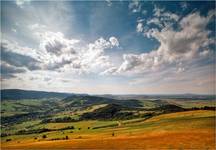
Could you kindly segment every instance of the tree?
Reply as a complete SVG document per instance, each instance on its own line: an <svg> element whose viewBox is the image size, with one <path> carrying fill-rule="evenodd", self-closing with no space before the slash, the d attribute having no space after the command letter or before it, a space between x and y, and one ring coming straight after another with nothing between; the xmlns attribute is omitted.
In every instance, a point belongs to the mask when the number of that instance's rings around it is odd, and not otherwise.
<svg viewBox="0 0 216 150"><path fill-rule="evenodd" d="M114 136L114 132L113 131L112 136Z"/></svg>
<svg viewBox="0 0 216 150"><path fill-rule="evenodd" d="M67 136L64 138L67 140L70 138Z"/></svg>
<svg viewBox="0 0 216 150"><path fill-rule="evenodd" d="M6 142L8 142L12 140L13 139L6 139Z"/></svg>

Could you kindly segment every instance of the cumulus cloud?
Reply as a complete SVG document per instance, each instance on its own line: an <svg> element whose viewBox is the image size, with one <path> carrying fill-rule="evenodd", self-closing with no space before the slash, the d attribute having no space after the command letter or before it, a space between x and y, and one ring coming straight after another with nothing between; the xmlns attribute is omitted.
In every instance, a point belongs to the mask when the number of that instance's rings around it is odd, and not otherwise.
<svg viewBox="0 0 216 150"><path fill-rule="evenodd" d="M62 53L75 53L74 45L80 41L76 39L66 39L62 33L60 32L55 33L53 32L45 32L43 33L38 33L39 37L40 35L41 40L40 44L40 48L45 51L52 54L58 55Z"/></svg>
<svg viewBox="0 0 216 150"><path fill-rule="evenodd" d="M109 56L104 54L105 50L109 48L111 48L115 46L119 46L119 43L116 37L111 37L110 36L109 41L104 39L105 38L100 38L93 43L89 43L87 47L86 48L82 50L81 54L81 58L80 62L84 69L84 70L88 71L89 70L97 70L101 68L104 68L112 66L112 64L110 61L110 60Z"/></svg>
<svg viewBox="0 0 216 150"><path fill-rule="evenodd" d="M171 26L175 23L177 23L180 17L180 16L174 13L170 12L166 12L164 8L160 8L156 6L155 5L153 12L154 12L153 16L155 17L149 19L149 21L148 19L146 23L149 24L147 25L153 24L159 27L159 29L165 28L165 27L167 28Z"/></svg>
<svg viewBox="0 0 216 150"><path fill-rule="evenodd" d="M109 55L105 55L105 50L109 48L117 47L119 46L119 42L117 38L113 36L107 39L102 38L102 37L91 43L86 43L77 39L73 39L67 38L60 32L54 32L39 30L35 28L42 25L36 25L31 28L35 35L37 35L39 40L39 45L38 49L34 49L26 47L21 46L17 43L6 40L2 40L2 60L13 66L18 67L23 67L31 71L37 70L41 70L62 71L71 70L75 72L81 73L96 72L102 71L108 67L110 67L112 64L109 59Z"/></svg>
<svg viewBox="0 0 216 150"><path fill-rule="evenodd" d="M136 30L138 32L142 32L143 30L143 25L140 21L137 25Z"/></svg>
<svg viewBox="0 0 216 150"><path fill-rule="evenodd" d="M110 37L109 40L112 46L117 46L118 47L119 46L119 42L117 38L115 37Z"/></svg>
<svg viewBox="0 0 216 150"><path fill-rule="evenodd" d="M214 15L214 14L211 10L207 16L201 16L199 12L195 12L188 15L184 17L180 20L179 25L180 30L177 31L172 28L165 27L160 30L155 28L151 29L147 32L144 31L144 35L150 37L154 38L160 42L160 46L155 50L151 51L147 53L137 54L123 54L123 61L121 65L116 69L109 69L104 73L109 73L109 71L112 75L114 70L117 73L129 72L138 73L143 73L146 71L152 71L163 68L163 67L173 65L178 67L176 72L180 72L184 71L184 66L178 66L177 64L198 59L201 56L207 55L209 51L209 46L214 43L214 39L209 37L210 31L207 30L206 27ZM163 9L155 11L157 16L162 16L160 15L166 14Z"/></svg>

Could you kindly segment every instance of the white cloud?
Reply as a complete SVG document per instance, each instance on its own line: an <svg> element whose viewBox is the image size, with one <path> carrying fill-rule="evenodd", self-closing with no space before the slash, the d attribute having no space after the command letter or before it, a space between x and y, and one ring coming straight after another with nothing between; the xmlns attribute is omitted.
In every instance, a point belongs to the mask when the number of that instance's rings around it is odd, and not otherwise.
<svg viewBox="0 0 216 150"><path fill-rule="evenodd" d="M111 0L106 0L107 4L109 7L113 5L112 4Z"/></svg>
<svg viewBox="0 0 216 150"><path fill-rule="evenodd" d="M8 51L22 55L28 56L33 58L35 59L39 59L39 57L38 53L36 49L28 48L30 47L21 46L17 43L16 42L3 39L2 38L1 45L1 46L8 50Z"/></svg>
<svg viewBox="0 0 216 150"><path fill-rule="evenodd" d="M147 21L147 23L148 25L153 24L160 26L158 27L163 27L163 25L162 25L160 20L157 18L153 18Z"/></svg>
<svg viewBox="0 0 216 150"><path fill-rule="evenodd" d="M11 31L13 31L15 33L18 31L14 28L12 28Z"/></svg>
<svg viewBox="0 0 216 150"><path fill-rule="evenodd" d="M60 32L55 33L53 32L45 32L43 33L38 33L38 36L39 34L41 40L40 44L40 48L49 53L57 55L65 53L76 53L75 49L75 44L76 44L80 41L76 39L68 39L64 38L64 35Z"/></svg>
<svg viewBox="0 0 216 150"><path fill-rule="evenodd" d="M153 11L154 11L153 17L154 15L154 17L149 19L148 21L147 19L147 23L148 25L152 24L156 25L161 29L166 27L167 28L171 27L174 24L172 23L177 23L180 17L180 16L174 13L170 12L166 12L164 8L160 8L156 6L155 7Z"/></svg>
<svg viewBox="0 0 216 150"><path fill-rule="evenodd" d="M23 5L30 2L32 0L16 0L15 2L17 3L15 4L21 8L23 8Z"/></svg>
<svg viewBox="0 0 216 150"><path fill-rule="evenodd" d="M34 23L36 24L32 24L28 26L30 30L38 30L45 29L47 27L44 25L40 25L42 24Z"/></svg>
<svg viewBox="0 0 216 150"><path fill-rule="evenodd" d="M109 40L110 41L112 46L117 46L118 47L119 46L119 42L117 38L115 37L110 37Z"/></svg>
<svg viewBox="0 0 216 150"><path fill-rule="evenodd" d="M119 68L116 70L116 73L121 73L125 72L138 73L150 72L165 67L171 66L176 66L176 64L190 61L198 59L200 55L206 55L209 45L214 43L214 39L209 37L210 32L205 28L214 14L211 10L206 17L200 15L197 11L182 18L179 23L181 30L177 31L171 28L167 28L165 27L160 31L156 29L151 29L146 33L145 33L148 37L152 37L156 39L160 42L160 46L157 49L147 53L137 54L123 54L123 61ZM184 66L179 66L176 72L180 72L184 71ZM163 11L159 10L161 11L157 11L157 15L160 15ZM104 72L109 73L109 69Z"/></svg>
<svg viewBox="0 0 216 150"><path fill-rule="evenodd" d="M64 71L71 70L75 72L80 73L96 72L98 73L111 66L109 55L105 55L105 50L109 48L117 47L119 46L119 42L117 38L113 36L106 40L102 37L98 39L92 43L86 43L77 39L71 39L67 38L60 32L51 32L44 29L42 30L38 30L36 29L42 25L34 24L36 25L31 26L32 31L38 37L39 41L39 48L35 49L30 48L21 46L17 43L11 42L3 39L2 45L10 52L14 52L16 56L20 58L21 56L25 58L25 60L29 57L33 60L40 62L40 67L36 69L47 70L51 70ZM12 61L11 57L9 60Z"/></svg>
<svg viewBox="0 0 216 150"><path fill-rule="evenodd" d="M140 12L141 10L141 5L139 1L140 0L133 0L133 1L129 3L128 8L134 13Z"/></svg>
<svg viewBox="0 0 216 150"><path fill-rule="evenodd" d="M137 25L136 30L138 32L142 32L143 30L143 25L140 21Z"/></svg>
<svg viewBox="0 0 216 150"><path fill-rule="evenodd" d="M113 75L117 73L115 72L119 69L115 67L111 67L106 70L100 73L100 75L111 75L109 74Z"/></svg>
<svg viewBox="0 0 216 150"><path fill-rule="evenodd" d="M84 65L84 70L88 70L87 71L91 70L95 70L96 69L98 71L102 68L110 67L111 65L109 56L105 55L104 53L105 49L110 48L111 48L114 46L119 46L119 42L118 42L117 38L113 37L110 37L108 41L103 38L100 38L93 43L89 43L85 50L81 52L81 63L83 67Z"/></svg>

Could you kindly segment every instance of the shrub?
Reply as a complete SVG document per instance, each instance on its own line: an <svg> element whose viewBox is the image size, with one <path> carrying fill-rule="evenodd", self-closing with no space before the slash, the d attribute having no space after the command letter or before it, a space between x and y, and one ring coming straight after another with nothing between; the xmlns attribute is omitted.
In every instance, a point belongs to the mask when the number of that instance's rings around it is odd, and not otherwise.
<svg viewBox="0 0 216 150"><path fill-rule="evenodd" d="M114 132L113 131L112 136L114 136Z"/></svg>
<svg viewBox="0 0 216 150"><path fill-rule="evenodd" d="M47 136L45 135L43 135L42 138L47 138Z"/></svg>
<svg viewBox="0 0 216 150"><path fill-rule="evenodd" d="M67 136L64 138L67 140L70 138Z"/></svg>
<svg viewBox="0 0 216 150"><path fill-rule="evenodd" d="M6 139L6 142L8 142L12 140L13 139Z"/></svg>

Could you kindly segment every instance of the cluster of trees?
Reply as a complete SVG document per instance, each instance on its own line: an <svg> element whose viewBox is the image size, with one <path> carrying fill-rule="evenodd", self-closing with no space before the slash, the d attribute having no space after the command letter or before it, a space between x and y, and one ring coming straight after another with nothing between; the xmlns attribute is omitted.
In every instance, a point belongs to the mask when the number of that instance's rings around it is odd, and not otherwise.
<svg viewBox="0 0 216 150"><path fill-rule="evenodd" d="M33 113L20 114L12 115L14 116L1 117L1 124L7 126L8 124L10 125L21 122L28 120L31 120L36 118L40 116L41 114L37 112L31 112Z"/></svg>
<svg viewBox="0 0 216 150"><path fill-rule="evenodd" d="M53 131L53 130L45 128L40 129L28 130L19 130L16 134L16 135L20 135L31 134L36 134L46 132Z"/></svg>
<svg viewBox="0 0 216 150"><path fill-rule="evenodd" d="M116 124L106 125L102 126L98 126L91 128L94 129L105 128L110 127L114 127L118 126L117 122Z"/></svg>
<svg viewBox="0 0 216 150"><path fill-rule="evenodd" d="M1 133L1 135L0 133L1 137L11 136L10 135L12 134L5 133Z"/></svg>
<svg viewBox="0 0 216 150"><path fill-rule="evenodd" d="M46 132L55 131L59 131L71 129L75 129L75 127L73 126L69 126L67 127L66 127L58 129L51 129L43 128L39 129L27 130L20 130L15 134L18 135L33 134L43 133Z"/></svg>
<svg viewBox="0 0 216 150"><path fill-rule="evenodd" d="M216 110L216 107L213 107L206 106L202 107L198 108L198 107L189 108L186 110Z"/></svg>
<svg viewBox="0 0 216 150"><path fill-rule="evenodd" d="M64 117L62 118L47 118L42 120L41 123L63 123L72 122L76 122L80 120L77 120L70 117Z"/></svg>
<svg viewBox="0 0 216 150"><path fill-rule="evenodd" d="M69 138L70 137L66 136L62 138L54 138L50 139L53 141L54 140L68 140Z"/></svg>

